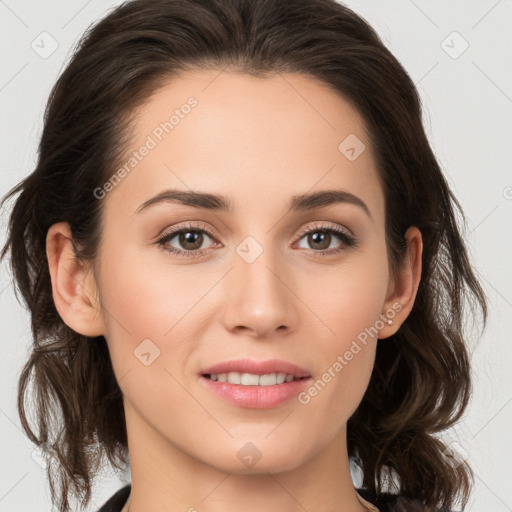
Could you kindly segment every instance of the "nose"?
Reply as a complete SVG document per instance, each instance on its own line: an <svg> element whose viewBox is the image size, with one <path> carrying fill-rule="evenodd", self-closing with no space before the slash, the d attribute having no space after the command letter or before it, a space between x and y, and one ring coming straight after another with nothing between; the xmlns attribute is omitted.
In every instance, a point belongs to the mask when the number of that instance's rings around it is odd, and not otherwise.
<svg viewBox="0 0 512 512"><path fill-rule="evenodd" d="M293 292L294 284L294 279L290 271L286 269L286 263L271 255L272 250L264 250L254 261L250 262L235 253L233 260L233 267L224 281L225 291L225 300L222 312L222 318L227 330L234 333L239 332L257 338L263 338L267 339L276 335L282 336L296 329L298 318L297 306L300 302Z"/></svg>

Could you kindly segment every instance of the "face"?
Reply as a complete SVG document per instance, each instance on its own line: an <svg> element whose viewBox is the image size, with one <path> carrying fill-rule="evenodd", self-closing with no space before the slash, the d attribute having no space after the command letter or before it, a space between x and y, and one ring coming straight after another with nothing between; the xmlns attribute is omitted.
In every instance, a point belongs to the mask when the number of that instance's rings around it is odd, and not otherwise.
<svg viewBox="0 0 512 512"><path fill-rule="evenodd" d="M386 313L390 280L384 229L384 198L362 118L349 103L324 85L298 74L285 74L263 79L241 74L191 71L159 90L137 114L134 121L134 137L126 156L127 167L98 193L104 208L104 222L96 276L105 333L116 376L124 396L127 422L163 450L177 450L207 464L232 472L289 470L314 457L338 438L363 397L372 372L381 314ZM241 386L232 374L226 384L204 376L212 366L241 359L257 362L280 360L276 367L232 366L231 372L262 374L277 373L294 374L294 381L264 386ZM176 192L212 195L183 199L176 199ZM244 464L244 454L261 458L256 465ZM300 374L284 362L301 368L306 376L299 381ZM149 201L167 191L175 191L165 199ZM304 196L333 191L309 201Z"/></svg>

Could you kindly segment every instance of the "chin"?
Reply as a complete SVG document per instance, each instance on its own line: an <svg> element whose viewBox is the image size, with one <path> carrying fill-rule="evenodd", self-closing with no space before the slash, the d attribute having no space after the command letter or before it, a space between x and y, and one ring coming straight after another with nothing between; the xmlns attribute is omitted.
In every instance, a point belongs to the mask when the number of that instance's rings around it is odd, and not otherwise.
<svg viewBox="0 0 512 512"><path fill-rule="evenodd" d="M299 441L287 444L278 441L274 442L264 441L263 438L260 444L256 439L254 442L249 441L239 442L235 445L222 450L217 459L214 454L214 459L205 462L224 471L239 474L279 473L292 470L300 466L308 458L302 446L302 451L298 451L297 447L302 445ZM232 451L235 457L225 455Z"/></svg>

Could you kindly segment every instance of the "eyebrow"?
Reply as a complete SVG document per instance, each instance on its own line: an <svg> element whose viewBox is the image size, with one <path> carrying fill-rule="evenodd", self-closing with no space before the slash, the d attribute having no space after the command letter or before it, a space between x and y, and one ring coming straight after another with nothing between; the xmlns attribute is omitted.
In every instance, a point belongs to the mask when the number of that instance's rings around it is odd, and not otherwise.
<svg viewBox="0 0 512 512"><path fill-rule="evenodd" d="M178 203L192 207L224 212L233 212L233 205L227 197L220 195L202 192L180 190L176 189L170 189L164 191L142 203L137 209L135 213L137 214L151 206L162 203ZM341 190L323 190L315 192L293 196L288 205L288 212L314 209L341 203L348 203L359 207L373 220L372 216L367 206L362 199L347 191Z"/></svg>

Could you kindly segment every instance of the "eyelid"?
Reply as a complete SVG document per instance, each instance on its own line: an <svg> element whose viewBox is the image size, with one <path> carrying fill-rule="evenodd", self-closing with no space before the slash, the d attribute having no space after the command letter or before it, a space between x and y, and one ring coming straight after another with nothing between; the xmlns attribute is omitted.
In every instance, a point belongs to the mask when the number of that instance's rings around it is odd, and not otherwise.
<svg viewBox="0 0 512 512"><path fill-rule="evenodd" d="M213 232L207 225L201 221L188 221L184 224L164 229L156 238L157 242L163 239L172 234L176 234L183 230L189 229L192 230L205 231L211 239L215 239ZM197 222L197 225L193 224Z"/></svg>
<svg viewBox="0 0 512 512"><path fill-rule="evenodd" d="M328 223L323 222L325 221L316 221L313 225L309 225L301 230L297 236L298 239L300 239L306 234L312 231L317 230L333 230L345 235L349 238L355 238L353 234L347 229L336 224Z"/></svg>

